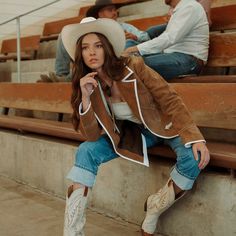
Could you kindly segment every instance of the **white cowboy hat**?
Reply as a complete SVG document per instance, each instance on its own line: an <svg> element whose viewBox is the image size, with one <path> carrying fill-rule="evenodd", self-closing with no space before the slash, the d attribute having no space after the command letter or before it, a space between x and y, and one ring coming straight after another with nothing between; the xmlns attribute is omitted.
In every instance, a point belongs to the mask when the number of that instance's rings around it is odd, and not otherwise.
<svg viewBox="0 0 236 236"><path fill-rule="evenodd" d="M99 33L105 36L109 41L112 45L115 53L117 57L121 57L120 56L123 51L125 47L125 34L123 29L120 25L119 23L114 20L106 18L102 18L96 19L92 17L87 17L83 19L82 19L80 23L78 24L73 24L65 26L62 30L61 35L62 41L65 48L68 53L74 62L75 56L76 44L79 38L84 35L90 33Z"/></svg>

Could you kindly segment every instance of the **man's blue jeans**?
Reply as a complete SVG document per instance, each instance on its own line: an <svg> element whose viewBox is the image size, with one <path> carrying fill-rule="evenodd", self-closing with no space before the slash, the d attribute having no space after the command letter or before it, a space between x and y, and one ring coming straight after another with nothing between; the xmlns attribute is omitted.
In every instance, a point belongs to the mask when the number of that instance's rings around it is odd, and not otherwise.
<svg viewBox="0 0 236 236"><path fill-rule="evenodd" d="M147 65L156 71L164 78L167 80L170 80L179 76L187 75L192 74L198 74L201 72L202 66L198 64L198 63L197 59L190 55L185 54L183 53L175 52L173 53L160 53L144 55L142 56L144 60L146 65ZM165 31L167 24L162 24L164 25L159 25L151 27L146 31L149 35L151 39L157 37ZM135 41L133 40L129 40L126 44L126 48L129 47L136 46L139 44Z"/></svg>
<svg viewBox="0 0 236 236"><path fill-rule="evenodd" d="M150 35L148 36L152 39L156 37L157 37L164 32L167 26L167 24L163 24L159 25L153 26L147 29L146 32Z"/></svg>
<svg viewBox="0 0 236 236"><path fill-rule="evenodd" d="M67 80L70 81L71 81L70 66L71 59L64 46L62 42L61 35L59 35L57 42L57 47L56 56L55 67L56 75L61 76L66 76Z"/></svg>
<svg viewBox="0 0 236 236"><path fill-rule="evenodd" d="M170 80L179 76L198 74L200 73L202 69L202 65L200 65L195 57L182 53L176 52L172 52L174 53L162 53L146 55L143 56L146 65L147 65L159 73L164 79L169 80Z"/></svg>
<svg viewBox="0 0 236 236"><path fill-rule="evenodd" d="M81 144L77 150L75 161L74 165L66 177L71 180L75 183L79 183L89 187L93 186L95 181L99 166L104 163L117 158L117 154L115 153L112 145L110 141L106 135L102 135L97 141L93 142L85 142ZM192 148L186 148L182 143L180 137L169 139L165 139L155 136L146 129L143 129L142 133L143 133L146 139L147 147L151 147L155 145L164 143L168 145L173 149L177 156L177 162L172 170L170 175L172 179L180 188L184 190L188 190L192 188L193 184L200 172L200 169L198 168L198 164L200 160L196 161L193 155Z"/></svg>

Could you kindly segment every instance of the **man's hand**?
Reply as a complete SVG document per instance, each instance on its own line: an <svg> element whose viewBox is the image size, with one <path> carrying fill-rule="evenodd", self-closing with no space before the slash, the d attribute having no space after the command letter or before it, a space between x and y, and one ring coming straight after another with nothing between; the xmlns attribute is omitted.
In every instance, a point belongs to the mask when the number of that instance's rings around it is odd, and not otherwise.
<svg viewBox="0 0 236 236"><path fill-rule="evenodd" d="M196 160L197 162L199 158L198 154L200 154L200 161L198 166L200 169L204 169L209 162L210 160L210 155L208 150L205 144L206 143L200 142L198 143L194 143L192 146L193 153Z"/></svg>
<svg viewBox="0 0 236 236"><path fill-rule="evenodd" d="M131 55L132 54L138 53L139 52L137 46L132 46L134 47L130 47L124 50L124 53L123 51L122 56L127 57Z"/></svg>
<svg viewBox="0 0 236 236"><path fill-rule="evenodd" d="M138 39L137 36L129 32L125 31L125 35L126 39L128 39L137 40Z"/></svg>

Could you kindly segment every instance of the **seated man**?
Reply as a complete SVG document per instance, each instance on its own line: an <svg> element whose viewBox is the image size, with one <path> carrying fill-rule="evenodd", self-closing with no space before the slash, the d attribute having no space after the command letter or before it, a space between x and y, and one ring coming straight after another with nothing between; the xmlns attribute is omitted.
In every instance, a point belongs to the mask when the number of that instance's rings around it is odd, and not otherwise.
<svg viewBox="0 0 236 236"><path fill-rule="evenodd" d="M209 25L206 14L202 6L196 0L165 0L165 3L173 8L173 13L164 32L160 35L146 42L130 47L125 50L124 55L135 53L139 53L143 58L146 64L161 75L167 80L169 80L178 76L189 74L199 74L203 66L207 62L209 43Z"/></svg>
<svg viewBox="0 0 236 236"><path fill-rule="evenodd" d="M149 28L145 31L148 33L150 38L152 39L159 36L160 34L164 32L167 26L167 23L166 24L156 25ZM211 18L211 8L212 0L195 0L197 1L201 4L204 9L207 16L207 19L209 24L210 27L212 23ZM168 22L172 14L174 9L170 6L169 10L167 14L166 21L167 22ZM130 46L138 45L133 41L132 44L130 40Z"/></svg>
<svg viewBox="0 0 236 236"><path fill-rule="evenodd" d="M55 67L56 73L50 71L49 75L41 75L41 81L48 82L67 82L71 81L70 66L70 62L71 60L63 45L60 35L57 42L57 47L56 60ZM118 8L126 4L124 3L114 3L110 0L96 0L95 5L89 8L86 15L87 17L102 18L109 18L117 21L118 15ZM125 32L126 40L127 38L127 43L126 47L128 47L129 43L128 39L132 40L132 42L140 43L145 41L150 40L150 38L147 32L141 31L132 25L125 23L120 23Z"/></svg>

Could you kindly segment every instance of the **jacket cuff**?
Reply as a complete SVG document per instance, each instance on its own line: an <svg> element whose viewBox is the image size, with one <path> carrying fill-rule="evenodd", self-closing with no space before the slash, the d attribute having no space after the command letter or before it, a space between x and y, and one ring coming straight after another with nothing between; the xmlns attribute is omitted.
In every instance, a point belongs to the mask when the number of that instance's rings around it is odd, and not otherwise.
<svg viewBox="0 0 236 236"><path fill-rule="evenodd" d="M192 144L196 143L200 143L201 142L206 143L206 140L202 139L204 140L198 140L189 142L184 144L184 145L186 148L190 148L192 145Z"/></svg>
<svg viewBox="0 0 236 236"><path fill-rule="evenodd" d="M186 148L191 147L191 146L193 143L202 142L206 142L203 136L198 128L195 124L193 124L189 126L180 131L181 132L179 134L181 138L183 143Z"/></svg>
<svg viewBox="0 0 236 236"><path fill-rule="evenodd" d="M86 114L90 108L91 106L91 101L89 104L88 109L87 107L86 111L83 112L83 110L82 101L79 106L79 112L80 116L82 116Z"/></svg>

